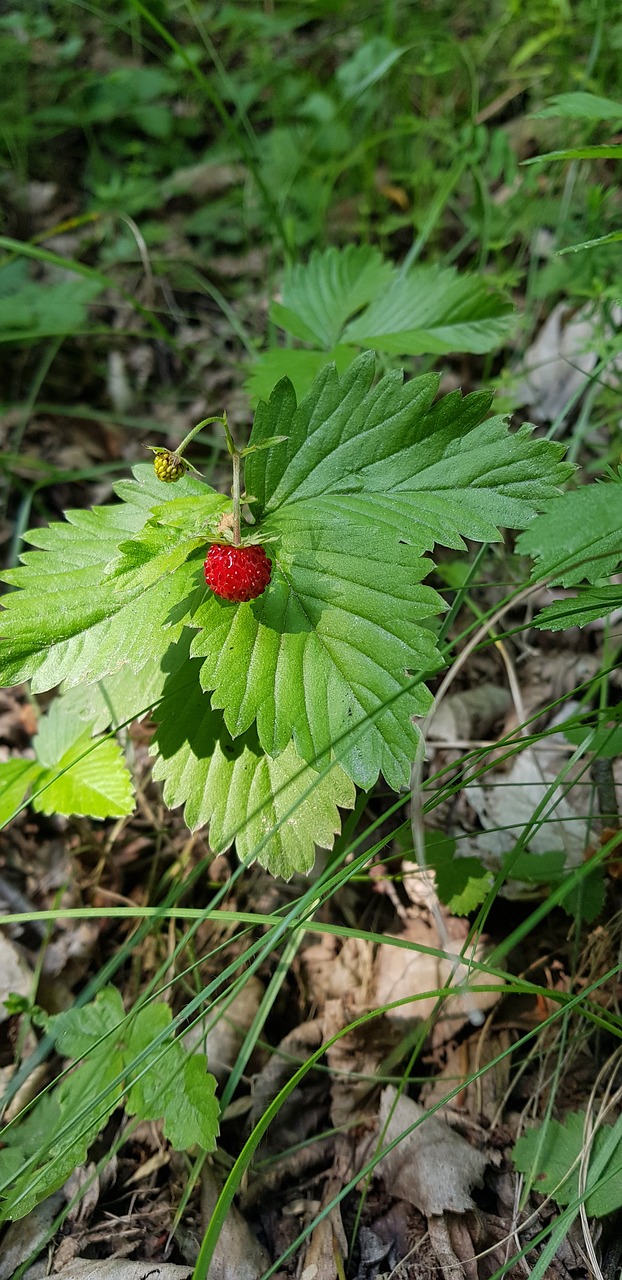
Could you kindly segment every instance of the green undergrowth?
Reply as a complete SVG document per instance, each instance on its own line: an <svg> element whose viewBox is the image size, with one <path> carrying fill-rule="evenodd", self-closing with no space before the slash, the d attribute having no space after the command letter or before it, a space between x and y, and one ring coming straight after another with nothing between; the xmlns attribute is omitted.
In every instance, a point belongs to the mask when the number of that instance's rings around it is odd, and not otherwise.
<svg viewBox="0 0 622 1280"><path fill-rule="evenodd" d="M586 927L597 940L612 903L606 872L619 854L619 830L606 785L621 745L617 681L622 515L618 373L620 211L617 190L621 24L613 3L468 8L385 3L364 13L349 0L169 7L134 0L112 7L12 5L0 18L0 340L8 357L0 373L0 402L8 421L1 507L11 533L0 659L3 686L27 682L38 731L27 754L0 761L0 821L60 821L83 839L85 815L112 841L135 810L164 815L137 905L54 907L19 919L52 931L60 921L109 921L116 941L65 1013L48 1010L38 968L30 997L9 996L7 1011L20 1024L5 1105L44 1060L50 1081L0 1131L0 1220L24 1217L86 1164L78 1200L145 1120L157 1122L187 1171L178 1222L218 1141L224 1188L201 1243L194 1276L206 1280L228 1206L263 1158L258 1145L297 1086L326 1077L325 1045L303 1058L256 1123L246 1123L243 1098L257 1055L276 1052L283 1008L294 1005L301 946L318 933L458 960L467 956L476 978L549 1015L468 1075L468 1085L492 1069L535 1072L536 1085L513 1156L516 1173L558 1207L495 1273L504 1276L523 1254L538 1280L580 1212L604 1218L620 1209L619 1120L578 1097L567 1115L555 1104L563 1073L580 1043L616 1062L621 1025L609 992L618 970L612 948L594 974L583 950ZM236 439L267 447L246 457L246 535L264 543L273 571L267 592L243 605L217 598L202 577L206 549L232 516L220 429L202 430L190 456L200 472L167 487L138 456L137 444L174 445L207 395L211 414L233 404ZM432 714L462 682L462 656L495 664L504 652L514 666L515 726L496 726L494 744L462 747L459 762L423 764ZM540 782L520 831L489 822L504 851L487 859L437 828L472 785L502 789L515 762L556 740L560 768ZM522 366L531 340L561 302L564 330L577 316L588 326L583 349L567 348L566 367L591 357L588 382L563 392L551 419L521 411ZM396 919L369 894L369 865L378 864L404 904L404 861L434 878L439 900L466 921L467 941L426 948L401 937ZM258 972L266 989L225 1081L216 1088L200 1044L207 1029ZM437 1003L369 1082L413 1090L429 1070L422 1058L452 986L419 992ZM595 660L528 716L515 696L536 646ZM566 981L550 989L539 970L517 979L516 962L562 921ZM574 860L554 840L559 807L580 782L585 848ZM281 1269L334 1207L356 1194L381 1156L378 1150L271 1265L263 1279ZM274 911L255 911L256 863L292 883ZM69 434L119 432L133 467L112 446L74 462ZM208 856L165 854L169 830L206 842ZM209 882L213 855L235 850L226 885ZM73 1206L64 1204L15 1280L67 1220ZM206 924L229 929L227 943L204 941ZM134 742L150 733L152 775ZM385 1010L369 1009L358 1021L369 1034ZM476 960L470 948L488 931L491 941ZM117 479L100 502L91 484ZM235 1143L226 1126L241 1107Z"/></svg>

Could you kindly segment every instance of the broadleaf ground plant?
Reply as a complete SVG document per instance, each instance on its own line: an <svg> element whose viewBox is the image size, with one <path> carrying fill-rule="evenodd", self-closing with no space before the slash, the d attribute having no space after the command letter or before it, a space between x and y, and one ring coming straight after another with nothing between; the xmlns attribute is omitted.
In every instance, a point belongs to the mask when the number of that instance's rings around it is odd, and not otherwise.
<svg viewBox="0 0 622 1280"><path fill-rule="evenodd" d="M236 838L240 854L286 876L312 868L316 843L329 848L340 825L338 809L353 806L356 786L369 790L381 775L394 791L408 787L419 736L415 721L432 705L424 677L442 666L435 640L435 622L446 606L425 580L433 566L426 554L438 543L460 551L467 539L495 541L502 527L523 529L555 496L572 469L562 459L562 445L535 438L529 425L513 433L502 417L488 417L491 395L452 393L438 400L435 374L404 381L398 372L376 379L376 357L365 352L340 377L333 364L325 367L299 405L289 379L283 379L256 414L248 448L238 451L223 420L234 468L232 501L183 467L174 485L158 477L162 454L117 485L118 504L69 514L66 521L31 533L22 566L5 575L14 590L6 597L0 675L4 685L30 679L36 694L60 685L67 691L104 682L113 708L115 681L130 678L131 702L124 701L123 723L157 703L154 776L162 780L168 806L183 805L191 828L208 822L212 849L226 849ZM263 548L271 579L254 599L228 599L207 584L210 546ZM252 523L241 524L241 503L246 502ZM240 490L241 460L245 462L246 493Z"/></svg>

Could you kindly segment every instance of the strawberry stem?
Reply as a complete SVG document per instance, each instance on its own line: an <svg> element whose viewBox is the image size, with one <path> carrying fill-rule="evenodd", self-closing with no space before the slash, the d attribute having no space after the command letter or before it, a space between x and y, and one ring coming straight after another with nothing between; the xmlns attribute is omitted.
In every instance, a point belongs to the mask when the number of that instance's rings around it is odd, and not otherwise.
<svg viewBox="0 0 622 1280"><path fill-rule="evenodd" d="M240 475L240 453L235 449L232 454L233 476L232 490L233 506L233 545L237 547L241 546L241 498Z"/></svg>
<svg viewBox="0 0 622 1280"><path fill-rule="evenodd" d="M229 441L230 434L226 424L226 414L209 417L203 420L190 431L174 451L175 455L179 457L183 456L184 450L200 431L201 429L210 424L218 422L223 424Z"/></svg>

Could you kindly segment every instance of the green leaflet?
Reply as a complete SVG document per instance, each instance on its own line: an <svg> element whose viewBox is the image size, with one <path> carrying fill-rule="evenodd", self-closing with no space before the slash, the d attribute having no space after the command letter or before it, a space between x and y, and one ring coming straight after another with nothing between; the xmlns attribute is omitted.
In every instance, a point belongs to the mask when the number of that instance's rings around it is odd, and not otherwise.
<svg viewBox="0 0 622 1280"><path fill-rule="evenodd" d="M560 630L575 626L582 626L605 617L622 607L622 585L613 585L585 589L576 596L572 596L544 608L532 624L541 629Z"/></svg>
<svg viewBox="0 0 622 1280"><path fill-rule="evenodd" d="M33 743L37 761L10 760L0 764L0 825L10 820L28 792L33 793L32 806L36 811L48 814L79 815L101 818L126 815L134 809L134 788L122 751L114 739L105 739L98 743L92 739L92 726L86 724L64 704L64 700L56 699L39 723L39 729Z"/></svg>
<svg viewBox="0 0 622 1280"><path fill-rule="evenodd" d="M90 726L85 727L77 716L68 715L60 700L56 700L40 723L38 734L33 743L39 762L44 766L34 785L34 789L45 788L32 802L35 809L46 814L85 815L96 818L126 815L134 809L134 788L123 754L117 742L111 738L93 742Z"/></svg>
<svg viewBox="0 0 622 1280"><path fill-rule="evenodd" d="M115 488L125 502L119 505L67 513L67 522L32 531L27 537L39 549L22 555L23 565L3 575L11 585L26 588L6 595L0 626L4 642L0 651L0 683L9 685L31 677L35 693L65 681L70 684L93 681L118 669L126 660L135 671L148 663L156 662L181 633L184 620L204 591L201 572L202 551L197 549L196 518L192 530L181 528L163 547L161 537L155 552L137 551L141 561L126 568L128 543L145 529L151 509L162 505L162 487L148 464L135 467L135 481L123 481ZM176 487L182 497L191 496L206 521L226 505L226 499L188 475ZM125 559L118 560L120 546L126 547Z"/></svg>
<svg viewBox="0 0 622 1280"><path fill-rule="evenodd" d="M459 275L455 269L426 266L417 268L404 277L397 277L386 292L375 299L365 311L348 325L343 335L343 342L400 355L442 354L454 351L486 352L501 343L515 325L515 317L512 305L493 292L485 280L478 276Z"/></svg>
<svg viewBox="0 0 622 1280"><path fill-rule="evenodd" d="M517 541L518 552L532 557L537 561L532 576L535 580L550 575L554 582L567 586L573 586L585 581L593 583L615 571L622 558L622 483L616 481L591 485L565 493L534 520Z"/></svg>
<svg viewBox="0 0 622 1280"><path fill-rule="evenodd" d="M513 1160L518 1171L524 1173L538 1192L546 1196L551 1195L562 1206L580 1202L579 1185L580 1166L586 1143L586 1116L584 1112L569 1112L562 1123L550 1118L543 1133L541 1126L528 1130L516 1143L513 1150ZM595 1130L591 1141L585 1179L585 1208L589 1216L599 1217L614 1213L622 1204L622 1122L619 1116L614 1126L602 1124Z"/></svg>
<svg viewBox="0 0 622 1280"><path fill-rule="evenodd" d="M192 830L208 822L210 845L216 851L226 850L235 840L239 857L251 860L255 857L274 874L289 878L294 871L307 871L313 866L316 844L329 849L341 825L337 806L352 808L355 796L353 785L337 765L322 777L300 759L290 742L277 760L266 756L259 746L254 728L234 740L226 732L221 713L211 707L209 696L201 691L199 680L200 662L187 659L170 675L164 687L165 699L155 717L161 720L151 751L158 753L153 772L155 778L164 781L164 798L170 808L185 803L185 820Z"/></svg>
<svg viewBox="0 0 622 1280"><path fill-rule="evenodd" d="M503 341L516 322L512 304L482 277L461 274L452 267L420 266L406 273L397 270L372 246L350 246L313 252L307 264L295 264L286 272L281 291L282 302L273 302L269 311L273 323L316 349L273 348L261 354L249 376L248 387L256 399L269 393L281 375L288 374L300 396L306 394L321 364L334 359L342 369L361 346L398 355L440 354L452 351L487 352Z"/></svg>
<svg viewBox="0 0 622 1280"><path fill-rule="evenodd" d="M172 1018L170 1007L153 1001L126 1018L119 992L108 986L90 1003L44 1020L61 1054L80 1063L50 1094L46 1094L24 1121L8 1125L1 1133L2 1142L9 1145L0 1152L0 1199L5 1199L0 1218L21 1219L41 1201L64 1183L76 1167L84 1163L91 1144L125 1095L125 1111L144 1120L162 1119L165 1136L178 1151L200 1145L206 1150L213 1150L218 1132L219 1107L215 1097L215 1080L207 1070L205 1054L187 1052L180 1040L166 1034ZM25 1162L33 1156L34 1162L24 1169Z"/></svg>
<svg viewBox="0 0 622 1280"><path fill-rule="evenodd" d="M327 495L362 499L371 521L395 513L412 539L430 547L435 540L454 547L463 547L462 536L483 540L498 539L498 527L524 527L547 500L557 496L557 488L572 472L572 467L560 461L564 446L534 438L528 425L511 434L503 418L486 418L492 397L483 391L463 398L457 391L432 404L439 380L432 374L404 383L400 374L388 374L373 388L375 361L369 352L358 359L339 380L332 366L324 369L315 382L313 392L297 407L289 384L278 384L268 404L258 407L251 441L288 430L289 440L275 452L251 455L246 470L247 487L258 500L260 512L268 513L291 503L313 498L316 512Z"/></svg>
<svg viewBox="0 0 622 1280"><path fill-rule="evenodd" d="M349 245L342 250L332 247L323 252L316 251L312 253L308 264L295 264L287 271L282 288L282 304L272 303L270 310L271 318L283 328L304 341L315 342L326 351L337 344L349 319L376 297L379 292L386 289L395 273L391 264L374 247Z"/></svg>
<svg viewBox="0 0 622 1280"><path fill-rule="evenodd" d="M212 705L223 710L226 727L234 736L247 730L256 719L260 745L271 755L279 755L293 738L297 752L310 763L322 768L332 753L356 784L368 789L381 773L395 790L407 785L418 737L411 717L426 714L432 700L425 686L410 677L440 667L433 633L420 622L444 610L442 598L419 582L431 568L418 549L400 541L397 532L376 528L362 517L298 523L296 506L284 507L265 523L265 531L279 534L279 542L269 548L274 567L270 588L252 604L235 606L212 595L196 612L194 623L201 627L192 645L192 655L202 657L201 685L212 691Z"/></svg>

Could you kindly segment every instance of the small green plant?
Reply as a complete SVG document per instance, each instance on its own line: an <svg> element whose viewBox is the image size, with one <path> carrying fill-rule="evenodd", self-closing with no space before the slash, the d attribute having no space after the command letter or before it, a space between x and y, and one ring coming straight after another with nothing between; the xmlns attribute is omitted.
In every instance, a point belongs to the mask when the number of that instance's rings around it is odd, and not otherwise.
<svg viewBox="0 0 622 1280"><path fill-rule="evenodd" d="M426 714L432 702L423 678L443 666L435 642L435 621L446 605L423 581L433 567L426 554L436 543L462 550L465 538L497 541L500 526L525 528L570 473L559 444L534 438L529 425L512 434L501 417L487 417L492 395L453 393L435 402L438 378L429 374L405 383L397 372L375 381L375 356L367 352L340 377L333 365L325 367L300 405L288 378L258 408L246 455L246 500L255 523L235 529L242 494L234 479L233 502L190 473L167 485L143 464L117 486L118 505L67 513L67 522L31 532L23 565L5 576L15 590L6 597L0 675L3 685L30 679L35 693L58 686L79 691L82 714L106 723L99 684L104 681L108 706L123 705L123 724L155 703L154 771L169 806L183 805L191 829L209 823L212 849L225 849L236 839L239 854L285 876L312 867L316 844L330 847L340 826L338 809L354 804L355 786L370 789L381 774L393 789L408 788L419 735L412 718ZM255 598L238 603L209 588L203 572L209 546L246 541L269 548L270 584ZM106 722L116 728L120 722L111 711ZM94 688L90 710L84 685Z"/></svg>
<svg viewBox="0 0 622 1280"><path fill-rule="evenodd" d="M146 1003L126 1018L120 994L112 987L107 987L89 1004L49 1017L35 1009L34 1016L52 1037L58 1053L76 1064L53 1089L42 1096L30 1114L3 1128L0 1156L0 1220L25 1217L33 1207L63 1185L76 1166L83 1164L88 1151L118 1106L139 1120L163 1119L163 1132L174 1148L182 1151L198 1145L205 1150L213 1150L218 1132L218 1107L213 1076L208 1073L205 1054L186 1051L182 1043L170 1035L171 1009L162 1002Z"/></svg>
<svg viewBox="0 0 622 1280"><path fill-rule="evenodd" d="M272 302L269 315L274 324L307 346L296 348L275 347L260 355L248 379L249 390L256 400L267 397L279 377L289 376L299 397L308 391L314 376L328 360L334 360L340 372L348 367L362 348L373 347L376 351L394 356L442 354L456 352L486 353L501 343L516 323L513 305L480 276L461 275L452 267L421 266L406 272L398 270L373 247L350 245L342 250L333 248L313 253L307 265L295 264L286 272L281 291L281 302Z"/></svg>
<svg viewBox="0 0 622 1280"><path fill-rule="evenodd" d="M516 1169L529 1177L535 1190L544 1196L552 1196L559 1206L572 1206L574 1217L582 1201L589 1217L603 1217L619 1210L622 1205L622 1120L618 1117L614 1125L599 1125L593 1138L586 1112L569 1112L562 1123L550 1119L545 1126L537 1126L525 1133L514 1146L513 1157Z"/></svg>
<svg viewBox="0 0 622 1280"><path fill-rule="evenodd" d="M100 819L132 813L134 805L134 787L120 747L112 738L92 740L92 725L85 725L84 720L58 699L52 703L48 713L41 718L33 744L36 760L13 759L0 763L0 822L7 822L28 793L34 810L45 814L82 815Z"/></svg>

